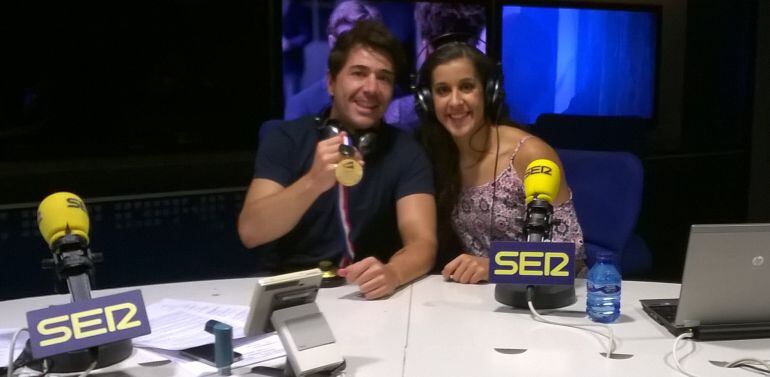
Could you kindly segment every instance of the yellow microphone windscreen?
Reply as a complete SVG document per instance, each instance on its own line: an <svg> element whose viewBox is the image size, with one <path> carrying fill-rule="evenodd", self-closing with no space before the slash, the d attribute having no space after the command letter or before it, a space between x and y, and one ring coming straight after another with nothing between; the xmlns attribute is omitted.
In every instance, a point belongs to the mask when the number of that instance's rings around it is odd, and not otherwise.
<svg viewBox="0 0 770 377"><path fill-rule="evenodd" d="M559 191L560 187L561 174L559 166L551 160L543 159L533 160L527 167L524 176L524 186L527 204L531 202L534 198L538 198L552 204Z"/></svg>
<svg viewBox="0 0 770 377"><path fill-rule="evenodd" d="M44 239L50 247L54 242L67 234L74 234L82 237L88 242L89 223L89 219L86 207L82 199L74 194L66 192L60 192L49 195L41 202L38 208L37 218L39 230Z"/></svg>

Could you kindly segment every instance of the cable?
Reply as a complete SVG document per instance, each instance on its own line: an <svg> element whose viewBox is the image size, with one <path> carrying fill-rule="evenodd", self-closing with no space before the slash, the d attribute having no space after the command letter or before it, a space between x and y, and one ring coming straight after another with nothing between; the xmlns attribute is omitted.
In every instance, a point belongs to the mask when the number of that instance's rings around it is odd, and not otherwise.
<svg viewBox="0 0 770 377"><path fill-rule="evenodd" d="M770 373L770 366L766 361L754 358L741 358L724 365L725 368L747 367L764 373ZM689 377L698 377L686 371L680 363L677 353L678 344L682 339L693 338L693 332L687 332L679 335L674 342L672 352L673 359L678 371L683 374ZM758 364L763 366L767 369L763 369L755 366L752 364Z"/></svg>
<svg viewBox="0 0 770 377"><path fill-rule="evenodd" d="M19 335L23 332L29 333L28 328L21 328L15 332L11 340L8 359L7 377L12 377L14 368L14 354L15 344L17 340Z"/></svg>
<svg viewBox="0 0 770 377"><path fill-rule="evenodd" d="M527 300L530 311L536 320L546 323L561 326L569 327L591 332L608 339L607 350L605 357L609 359L615 349L614 333L609 325L599 324L570 324L557 322L549 320L541 316L535 309L532 302L534 297L534 287L530 285L527 288ZM603 333L599 331L594 330L586 327L602 327L606 329L609 335Z"/></svg>
<svg viewBox="0 0 770 377"><path fill-rule="evenodd" d="M606 358L611 358L612 353L615 349L614 334L612 330L608 325L592 324L570 324L551 321L543 317L536 312L532 304L532 301L528 301L528 305L533 315L538 320L545 323L561 326L569 327L591 332L600 336L607 338L609 340L607 347ZM592 329L586 328L584 327L590 327L602 327L607 329L609 335L603 333Z"/></svg>
<svg viewBox="0 0 770 377"><path fill-rule="evenodd" d="M765 373L770 374L770 365L766 361L754 358L742 358L731 362L724 366L729 368L738 367L748 367L752 369L759 370ZM765 369L760 368L753 365L754 364L758 364L765 367Z"/></svg>
<svg viewBox="0 0 770 377"><path fill-rule="evenodd" d="M680 364L678 355L677 354L677 347L680 340L687 338L692 338L693 334L690 332L686 332L679 335L675 340L673 344L672 355L675 365L678 371L686 376L691 377L697 377L684 370L683 366Z"/></svg>
<svg viewBox="0 0 770 377"><path fill-rule="evenodd" d="M492 184L493 191L492 194L492 200L490 210L489 241L491 245L494 235L494 214L496 198L496 190L498 173L497 173L499 154L500 146L499 125L494 125L496 132L496 146L495 159L492 178L493 179Z"/></svg>
<svg viewBox="0 0 770 377"><path fill-rule="evenodd" d="M21 328L15 332L11 339L8 360L7 377L12 377L14 372L14 356L15 344L18 339L19 335L23 332L29 333L28 328ZM98 360L95 356L93 361L88 368L78 375L78 377L86 377L96 368ZM49 359L43 359L43 369L37 377L41 377L47 375L50 371L51 368ZM75 375L73 374L64 374L67 375Z"/></svg>
<svg viewBox="0 0 770 377"><path fill-rule="evenodd" d="M78 377L85 377L89 375L91 371L93 371L95 368L97 364L97 360L94 360L86 370L81 373Z"/></svg>
<svg viewBox="0 0 770 377"><path fill-rule="evenodd" d="M50 359L46 358L47 359L44 359L42 363L43 367L40 377L46 376L50 371L51 367L51 363Z"/></svg>

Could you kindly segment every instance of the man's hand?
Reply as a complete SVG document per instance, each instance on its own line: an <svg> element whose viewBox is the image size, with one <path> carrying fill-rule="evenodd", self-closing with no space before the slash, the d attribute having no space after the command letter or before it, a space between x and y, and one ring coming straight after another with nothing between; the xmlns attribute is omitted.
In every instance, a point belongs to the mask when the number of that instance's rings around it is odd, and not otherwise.
<svg viewBox="0 0 770 377"><path fill-rule="evenodd" d="M398 276L391 266L386 265L373 257L368 257L347 267L338 270L338 275L345 277L348 283L352 283L358 285L361 293L368 299L375 299L385 297L393 294L396 289L400 285Z"/></svg>
<svg viewBox="0 0 770 377"><path fill-rule="evenodd" d="M475 284L481 281L488 281L489 269L489 259L468 254L461 254L446 265L442 271L444 279L466 284Z"/></svg>
<svg viewBox="0 0 770 377"><path fill-rule="evenodd" d="M335 170L338 163L345 157L338 151L346 132L342 131L340 134L321 141L317 145L313 163L306 176L311 179L315 186L322 192L329 190L336 184ZM356 148L355 159L363 166L364 162L363 157Z"/></svg>
<svg viewBox="0 0 770 377"><path fill-rule="evenodd" d="M306 175L322 193L332 188L336 182L335 172L336 164L343 158L339 152L339 146L342 142L342 135L337 135L317 143L313 163L310 169Z"/></svg>

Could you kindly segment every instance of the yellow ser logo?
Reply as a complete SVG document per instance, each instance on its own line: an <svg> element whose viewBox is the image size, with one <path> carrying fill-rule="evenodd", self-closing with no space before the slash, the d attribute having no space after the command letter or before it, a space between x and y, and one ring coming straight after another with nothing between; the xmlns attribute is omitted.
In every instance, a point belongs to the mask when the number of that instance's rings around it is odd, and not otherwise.
<svg viewBox="0 0 770 377"><path fill-rule="evenodd" d="M569 272L563 268L569 263L569 257L567 253L561 252L521 251L501 251L495 254L495 261L501 268L497 268L493 270L493 275L499 275L542 276L565 277L569 276Z"/></svg>
<svg viewBox="0 0 770 377"><path fill-rule="evenodd" d="M44 319L37 324L37 331L44 336L53 336L40 342L41 348L66 342L73 338L81 339L136 327L141 326L143 322L134 319L138 309L134 303L126 302L101 308L97 308L60 316ZM116 320L115 311L128 310L119 321Z"/></svg>

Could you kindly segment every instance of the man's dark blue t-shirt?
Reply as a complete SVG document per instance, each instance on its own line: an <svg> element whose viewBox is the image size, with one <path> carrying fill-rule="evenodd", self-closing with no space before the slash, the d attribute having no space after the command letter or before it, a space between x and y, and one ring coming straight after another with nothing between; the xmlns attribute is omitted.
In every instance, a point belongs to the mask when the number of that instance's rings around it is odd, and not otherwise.
<svg viewBox="0 0 770 377"><path fill-rule="evenodd" d="M396 201L401 198L416 193L433 193L432 171L425 153L410 134L383 124L377 130L376 149L372 156L366 156L363 179L356 185L348 188L350 235L356 254L356 261L373 255L384 263L403 246L397 226ZM292 231L277 240L258 247L257 251L269 259L272 266L262 266L274 271L286 271L317 266L318 262L323 260L340 261L345 250L345 241L338 208L338 185L317 198ZM321 133L318 129L318 121L310 116L286 122L271 130L261 139L257 154L254 177L272 180L286 187L292 184L309 171L314 159L316 144L320 141Z"/></svg>

